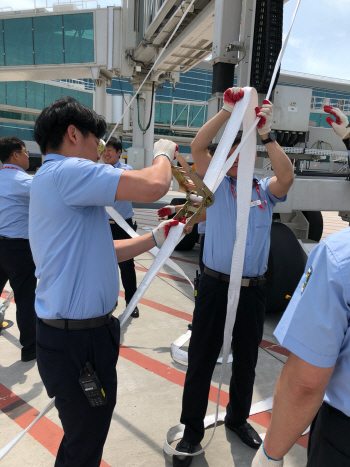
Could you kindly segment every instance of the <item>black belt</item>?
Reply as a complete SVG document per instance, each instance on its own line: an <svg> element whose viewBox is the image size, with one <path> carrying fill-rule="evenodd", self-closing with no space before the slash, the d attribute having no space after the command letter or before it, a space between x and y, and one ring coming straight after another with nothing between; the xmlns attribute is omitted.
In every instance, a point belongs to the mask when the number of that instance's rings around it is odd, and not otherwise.
<svg viewBox="0 0 350 467"><path fill-rule="evenodd" d="M20 238L13 238L4 236L0 236L0 240L4 240L17 241L29 241L28 239Z"/></svg>
<svg viewBox="0 0 350 467"><path fill-rule="evenodd" d="M244 287L250 287L254 286L263 285L266 283L266 279L264 275L260 275L262 276L254 277L243 277L241 282L241 286ZM230 275L223 274L210 269L205 266L204 267L204 273L219 280L226 282L230 282Z"/></svg>
<svg viewBox="0 0 350 467"><path fill-rule="evenodd" d="M106 315L100 317L89 319L82 320L60 319L53 319L55 320L41 318L42 322L52 327L60 329L77 330L82 330L96 328L102 326L107 323L110 319L112 315L114 310Z"/></svg>

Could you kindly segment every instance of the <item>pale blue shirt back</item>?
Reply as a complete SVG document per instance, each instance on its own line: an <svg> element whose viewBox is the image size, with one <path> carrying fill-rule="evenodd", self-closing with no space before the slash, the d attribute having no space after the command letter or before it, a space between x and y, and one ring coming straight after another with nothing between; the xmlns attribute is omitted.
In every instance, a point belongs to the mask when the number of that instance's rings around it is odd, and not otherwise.
<svg viewBox="0 0 350 467"><path fill-rule="evenodd" d="M4 163L4 168L0 170L0 235L12 238L21 238L28 239L28 224L29 206L30 188L33 179L23 169L16 165Z"/></svg>
<svg viewBox="0 0 350 467"><path fill-rule="evenodd" d="M350 416L350 263L350 227L330 236L313 249L309 257L305 271L282 318L277 327L274 334L282 345L300 358L308 363L317 367L328 368L336 366L326 390L325 401L348 416Z"/></svg>
<svg viewBox="0 0 350 467"><path fill-rule="evenodd" d="M116 211L125 219L129 219L129 218L133 217L134 213L132 205L132 202L128 201L118 201L118 200L114 202L113 206ZM133 169L130 165L121 163L119 160L114 166L116 168L124 170L133 170ZM110 217L109 215L110 219L113 219Z"/></svg>
<svg viewBox="0 0 350 467"><path fill-rule="evenodd" d="M205 266L218 272L229 275L231 271L231 266L233 250L236 234L237 198L233 196L231 188L231 180L234 187L234 192L237 193L237 181L226 175L222 182L216 191L214 204L206 210L206 228L203 259ZM273 209L277 202L282 202L286 200L286 196L280 199L273 196L269 189L270 178L265 178L259 181L254 175L260 190L260 198L254 183L253 184L251 201L261 200L264 211L257 205L250 208L243 273L243 277L256 277L265 273L267 268L270 244L270 235Z"/></svg>
<svg viewBox="0 0 350 467"><path fill-rule="evenodd" d="M198 234L205 234L206 228L206 221L205 221L198 223Z"/></svg>
<svg viewBox="0 0 350 467"><path fill-rule="evenodd" d="M57 154L47 154L43 165L35 175L32 184L29 211L29 238L36 269L36 276L39 280L36 292L35 309L39 318L54 319L86 319L105 315L114 308L119 294L119 278L117 260L105 206L113 204L122 170L116 169L111 166L94 163L88 160L62 156Z"/></svg>

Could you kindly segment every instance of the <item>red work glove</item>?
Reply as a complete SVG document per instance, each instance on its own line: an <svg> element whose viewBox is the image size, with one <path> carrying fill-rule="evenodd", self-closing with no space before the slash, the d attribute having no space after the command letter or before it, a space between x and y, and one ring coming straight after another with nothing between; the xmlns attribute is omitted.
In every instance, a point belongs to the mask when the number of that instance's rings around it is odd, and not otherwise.
<svg viewBox="0 0 350 467"><path fill-rule="evenodd" d="M343 140L349 137L350 133L350 124L346 116L337 108L329 106L324 106L324 111L334 116L336 118L335 122L330 116L326 118L327 123L331 126L337 135Z"/></svg>
<svg viewBox="0 0 350 467"><path fill-rule="evenodd" d="M156 246L161 246L167 238L170 228L179 224L179 220L166 220L159 224L159 226L155 228L152 232L152 233Z"/></svg>
<svg viewBox="0 0 350 467"><path fill-rule="evenodd" d="M238 101L243 98L244 94L244 90L242 88L238 87L233 87L226 90L223 95L223 105L222 109L232 113L234 107L237 101Z"/></svg>
<svg viewBox="0 0 350 467"><path fill-rule="evenodd" d="M255 108L256 116L260 117L260 121L257 125L259 135L264 135L270 133L271 131L271 126L273 115L273 105L270 101L266 100L263 100L263 104L260 108L258 107Z"/></svg>
<svg viewBox="0 0 350 467"><path fill-rule="evenodd" d="M175 206L171 205L167 205L167 206L160 208L157 212L159 217L163 218L170 215L175 214L176 210L175 211Z"/></svg>

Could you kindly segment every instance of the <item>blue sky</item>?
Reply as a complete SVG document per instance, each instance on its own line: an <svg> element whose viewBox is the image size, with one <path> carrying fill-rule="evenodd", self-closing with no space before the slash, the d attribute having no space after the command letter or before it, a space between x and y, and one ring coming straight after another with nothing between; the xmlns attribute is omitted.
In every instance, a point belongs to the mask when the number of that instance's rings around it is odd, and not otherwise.
<svg viewBox="0 0 350 467"><path fill-rule="evenodd" d="M301 0L300 6L294 24L282 63L282 70L295 71L350 80L350 0ZM284 33L287 33L298 0L289 0L284 6Z"/></svg>
<svg viewBox="0 0 350 467"><path fill-rule="evenodd" d="M299 9L282 63L283 70L300 72L350 80L350 0L301 0ZM284 32L287 32L298 0L289 0L284 6ZM88 7L95 8L97 3L103 8L110 5L120 5L120 0L92 0L87 3ZM34 8L34 0L16 0L16 9L23 9ZM35 0L37 7L44 7L47 3L50 7L54 2L53 0ZM11 0L1 0L2 6L13 5Z"/></svg>

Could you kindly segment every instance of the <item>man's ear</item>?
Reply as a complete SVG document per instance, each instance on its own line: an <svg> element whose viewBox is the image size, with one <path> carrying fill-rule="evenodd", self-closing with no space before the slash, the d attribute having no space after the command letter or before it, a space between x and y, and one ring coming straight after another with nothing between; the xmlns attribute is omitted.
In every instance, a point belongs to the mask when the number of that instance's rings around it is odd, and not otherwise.
<svg viewBox="0 0 350 467"><path fill-rule="evenodd" d="M77 130L75 126L73 125L69 125L67 129L67 133L66 133L69 140L69 141L75 145L77 142Z"/></svg>

